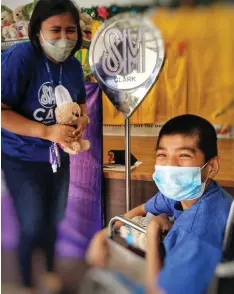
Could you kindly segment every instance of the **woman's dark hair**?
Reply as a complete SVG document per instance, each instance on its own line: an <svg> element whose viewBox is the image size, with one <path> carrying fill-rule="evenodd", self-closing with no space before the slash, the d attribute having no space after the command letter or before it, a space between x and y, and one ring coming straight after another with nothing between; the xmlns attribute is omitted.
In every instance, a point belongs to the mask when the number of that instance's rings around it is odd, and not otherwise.
<svg viewBox="0 0 234 294"><path fill-rule="evenodd" d="M80 18L79 14L78 9L71 0L39 0L36 5L33 11L31 19L29 25L29 31L28 29L29 38L36 49L41 49L40 43L38 37L39 31L40 33L41 23L48 18L53 16L58 15L65 13L70 13L73 17L75 21L77 27L77 31L78 39L76 45L71 53L72 56L76 51L80 49L82 45L82 33L80 25Z"/></svg>
<svg viewBox="0 0 234 294"><path fill-rule="evenodd" d="M217 142L217 137L215 129L210 122L203 118L195 115L187 114L185 115L177 116L168 121L162 128L159 134L157 145L157 149L159 145L161 138L165 135L173 135L178 134L188 136L197 136L198 138L197 146L203 153L205 157L206 162L218 155Z"/></svg>

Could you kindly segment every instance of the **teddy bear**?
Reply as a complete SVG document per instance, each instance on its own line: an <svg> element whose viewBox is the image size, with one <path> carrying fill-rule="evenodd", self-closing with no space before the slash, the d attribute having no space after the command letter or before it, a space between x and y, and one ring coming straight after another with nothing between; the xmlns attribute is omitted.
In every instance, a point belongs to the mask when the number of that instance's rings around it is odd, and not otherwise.
<svg viewBox="0 0 234 294"><path fill-rule="evenodd" d="M81 114L81 110L78 104L73 102L68 90L61 85L60 85L55 88L55 97L57 106L55 110L55 112L56 120L58 124L67 125L77 120L77 119ZM90 149L90 143L88 140L84 140L80 139L80 140L69 144L69 145L64 146L60 146L66 153L73 154L78 154L82 151L85 151Z"/></svg>
<svg viewBox="0 0 234 294"><path fill-rule="evenodd" d="M12 39L16 39L17 37L17 32L13 17L13 13L11 11L5 10L1 13L1 33L3 40Z"/></svg>
<svg viewBox="0 0 234 294"><path fill-rule="evenodd" d="M11 12L6 10L2 12L1 13L1 26L8 26L12 24L13 22L14 24L13 13Z"/></svg>
<svg viewBox="0 0 234 294"><path fill-rule="evenodd" d="M13 14L13 18L16 24L17 34L18 32L18 38L27 38L28 36L28 22L23 13L23 6L18 6L18 7L14 9Z"/></svg>
<svg viewBox="0 0 234 294"><path fill-rule="evenodd" d="M7 26L2 27L2 31L1 33L3 40L13 39L17 39L18 38L18 34L16 29L14 25L15 24L11 24L13 25Z"/></svg>
<svg viewBox="0 0 234 294"><path fill-rule="evenodd" d="M13 11L13 18L15 22L16 23L21 22L19 21L25 20L23 13L23 6L20 6L16 7Z"/></svg>
<svg viewBox="0 0 234 294"><path fill-rule="evenodd" d="M86 13L81 13L80 16L80 24L83 35L84 38L90 40L91 40L92 36L92 17L90 16Z"/></svg>

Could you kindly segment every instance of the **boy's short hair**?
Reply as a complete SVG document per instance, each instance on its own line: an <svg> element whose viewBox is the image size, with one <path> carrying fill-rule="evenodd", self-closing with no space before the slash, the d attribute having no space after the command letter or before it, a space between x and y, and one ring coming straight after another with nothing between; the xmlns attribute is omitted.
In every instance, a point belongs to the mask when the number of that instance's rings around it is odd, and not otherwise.
<svg viewBox="0 0 234 294"><path fill-rule="evenodd" d="M189 114L179 116L175 117L170 120L165 124L163 126L159 134L157 145L157 149L161 139L164 135L172 135L179 134L187 136L197 136L198 138L197 146L204 154L206 162L218 155L217 142L217 137L215 129L210 122L203 118L198 116Z"/></svg>

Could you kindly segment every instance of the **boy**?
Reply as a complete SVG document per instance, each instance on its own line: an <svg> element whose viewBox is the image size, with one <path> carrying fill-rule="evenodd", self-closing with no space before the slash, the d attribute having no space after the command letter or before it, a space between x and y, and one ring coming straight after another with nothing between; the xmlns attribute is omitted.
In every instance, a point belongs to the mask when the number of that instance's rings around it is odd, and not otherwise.
<svg viewBox="0 0 234 294"><path fill-rule="evenodd" d="M167 294L196 294L205 293L214 272L216 265L220 262L222 254L222 243L226 224L231 204L231 200L224 197L222 190L218 184L212 180L217 174L219 170L219 160L217 148L217 138L215 130L211 124L203 118L192 115L183 115L174 118L167 122L162 128L158 138L157 147L155 172L153 178L160 191L146 203L137 207L125 214L125 216L131 218L138 215L144 216L149 212L155 215L147 231L147 281L149 288L153 287L162 289ZM94 265L103 266L107 255L106 230L103 230L94 237L87 256L89 263ZM171 229L164 241L166 252L165 262L163 268L160 263L157 252L153 252L152 243L164 228ZM168 218L173 216L174 222L172 229ZM122 224L117 224L117 228Z"/></svg>

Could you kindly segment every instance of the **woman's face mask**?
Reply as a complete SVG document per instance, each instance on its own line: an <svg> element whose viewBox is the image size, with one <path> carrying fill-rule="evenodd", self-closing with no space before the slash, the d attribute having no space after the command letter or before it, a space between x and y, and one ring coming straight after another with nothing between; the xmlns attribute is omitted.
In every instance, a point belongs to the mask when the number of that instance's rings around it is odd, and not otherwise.
<svg viewBox="0 0 234 294"><path fill-rule="evenodd" d="M202 183L201 178L201 170L208 164L206 163L202 168L198 167L188 167L168 166L164 166L156 165L154 175L153 173L153 178L158 188L163 195L173 200L179 201L188 200L192 200L201 197L204 192L207 180Z"/></svg>
<svg viewBox="0 0 234 294"><path fill-rule="evenodd" d="M77 42L77 40L60 39L56 40L46 40L43 35L42 32L40 32L43 42L41 45L45 54L52 58L56 61L59 62L63 62L69 57Z"/></svg>

